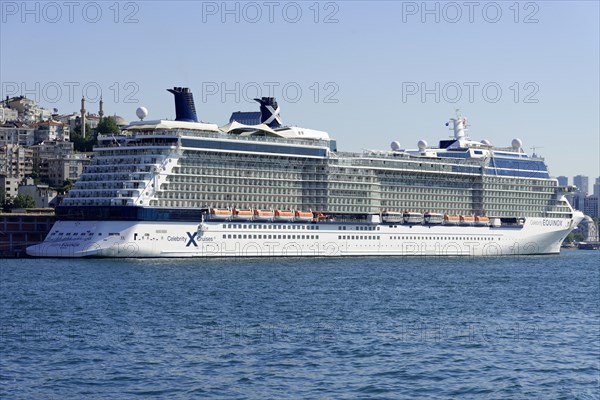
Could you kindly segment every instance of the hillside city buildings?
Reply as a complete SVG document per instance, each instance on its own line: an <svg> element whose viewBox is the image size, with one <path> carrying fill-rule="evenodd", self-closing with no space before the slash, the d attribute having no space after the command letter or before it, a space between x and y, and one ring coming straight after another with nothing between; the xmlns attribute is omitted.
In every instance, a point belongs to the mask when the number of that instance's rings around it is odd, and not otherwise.
<svg viewBox="0 0 600 400"><path fill-rule="evenodd" d="M0 101L0 207L6 202L11 203L18 194L33 196L37 207L55 207L60 200L60 193L65 184L77 180L91 160L91 153L77 152L72 141L72 134L83 120L88 128L87 137L91 137L103 118L102 101L97 115L85 112L85 102L82 98L82 113L60 115L55 108L53 113L39 106L37 102L24 96L18 96ZM123 118L116 116L110 116L119 124L123 125Z"/></svg>

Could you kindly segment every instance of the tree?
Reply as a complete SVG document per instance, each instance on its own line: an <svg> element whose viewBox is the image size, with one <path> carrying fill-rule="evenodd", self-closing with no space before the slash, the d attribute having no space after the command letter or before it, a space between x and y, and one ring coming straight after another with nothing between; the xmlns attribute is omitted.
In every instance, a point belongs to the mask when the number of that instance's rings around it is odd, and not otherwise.
<svg viewBox="0 0 600 400"><path fill-rule="evenodd" d="M13 203L13 207L16 208L35 208L35 201L31 195L23 195L19 194L14 198Z"/></svg>
<svg viewBox="0 0 600 400"><path fill-rule="evenodd" d="M565 242L569 243L576 242L580 242L584 240L584 236L582 232L578 230L570 233L569 233L565 239Z"/></svg>
<svg viewBox="0 0 600 400"><path fill-rule="evenodd" d="M63 182L63 186L61 190L64 193L68 193L74 185L74 182L69 179L67 179Z"/></svg>
<svg viewBox="0 0 600 400"><path fill-rule="evenodd" d="M92 128L86 123L86 136L84 139L81 134L81 124L77 124L74 129L70 137L70 141L74 143L74 150L82 152L90 152L93 150L93 146L96 142L96 137L94 133Z"/></svg>
<svg viewBox="0 0 600 400"><path fill-rule="evenodd" d="M106 117L101 120L96 129L97 133L100 134L116 134L120 133L120 130L116 123L114 119L110 117Z"/></svg>
<svg viewBox="0 0 600 400"><path fill-rule="evenodd" d="M36 168L34 165L34 169L31 175L30 176L33 180L34 178L34 184L36 184L37 185L42 183L39 172L35 169L40 169L38 168L40 167Z"/></svg>

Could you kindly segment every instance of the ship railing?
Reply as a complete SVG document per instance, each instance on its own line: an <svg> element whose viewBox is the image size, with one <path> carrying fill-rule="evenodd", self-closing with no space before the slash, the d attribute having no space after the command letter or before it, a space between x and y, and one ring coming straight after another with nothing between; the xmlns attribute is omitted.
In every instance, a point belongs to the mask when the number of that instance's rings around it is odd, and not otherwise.
<svg viewBox="0 0 600 400"><path fill-rule="evenodd" d="M114 182L115 180L119 180L131 182L143 182L151 178L151 174L147 173L113 173L109 172L107 173L87 173L79 178L77 182Z"/></svg>
<svg viewBox="0 0 600 400"><path fill-rule="evenodd" d="M134 199L134 203L137 201L146 193L147 197L153 197L156 192L156 188L152 188L152 184L155 180L151 177L150 179L145 182L145 186L142 188L137 188L138 194L136 198ZM166 169L166 167L170 160L170 158L166 157L158 164L158 163L155 164L157 173Z"/></svg>
<svg viewBox="0 0 600 400"><path fill-rule="evenodd" d="M421 160L413 159L406 157L395 157L388 155L376 155L370 154L368 159L357 153L338 153L337 161L337 165L352 166L384 167L405 170L412 170L416 168L421 170L432 171L429 165L433 165L434 171L445 171L450 166L469 166L482 167L481 159L453 159L451 163L444 159L438 159L432 158L425 161ZM390 165L383 165L382 162L390 162ZM424 165L415 167L415 163L423 164ZM373 163L371 159L377 159L376 163Z"/></svg>
<svg viewBox="0 0 600 400"><path fill-rule="evenodd" d="M493 147L492 150L495 151L499 151L511 153L517 153L520 158L524 158L534 160L538 160L543 161L544 157L541 156L536 154L518 153L511 147ZM504 155L499 155L502 156Z"/></svg>
<svg viewBox="0 0 600 400"><path fill-rule="evenodd" d="M181 136L191 136L215 138L262 142L279 143L296 144L320 147L328 147L330 142L318 139L312 140L292 138L281 138L266 136L242 136L234 134L229 134L210 132L193 132L181 130L177 132Z"/></svg>
<svg viewBox="0 0 600 400"><path fill-rule="evenodd" d="M207 131L176 129L171 130L162 130L142 131L128 132L125 136L132 138L138 136L146 136L183 137L200 137L252 141L278 143L297 144L318 147L329 147L329 141L318 139L281 138L268 136L242 136L235 134L230 134ZM99 135L100 138L107 141L105 147L112 147L127 146L130 144L124 143L120 145L116 143L110 142L112 135ZM131 144L131 146L139 146L139 144Z"/></svg>

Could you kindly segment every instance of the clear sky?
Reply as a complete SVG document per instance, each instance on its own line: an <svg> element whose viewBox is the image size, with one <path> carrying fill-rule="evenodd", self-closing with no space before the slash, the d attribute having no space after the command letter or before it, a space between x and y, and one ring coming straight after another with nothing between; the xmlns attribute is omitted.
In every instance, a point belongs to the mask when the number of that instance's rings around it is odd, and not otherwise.
<svg viewBox="0 0 600 400"><path fill-rule="evenodd" d="M514 137L522 138L524 150L544 155L552 176L584 174L593 178L600 175L600 61L599 1L478 2L375 2L371 1L303 2L140 1L136 2L39 2L1 1L0 76L2 97L24 94L39 101L46 109L58 108L61 113L78 111L82 93L89 98L87 110L97 112L98 90L102 91L106 114L117 114L135 121L135 110L140 104L149 108L149 119L174 118L172 96L164 89L175 86L188 86L194 92L197 111L202 120L225 125L232 111L258 111L253 96L274 94L280 103L284 123L328 131L338 142L339 150L388 149L391 140L399 140L403 147L414 148L420 138L433 145L450 134L444 124L459 108L471 123L470 137L490 140L494 145L508 146Z"/></svg>

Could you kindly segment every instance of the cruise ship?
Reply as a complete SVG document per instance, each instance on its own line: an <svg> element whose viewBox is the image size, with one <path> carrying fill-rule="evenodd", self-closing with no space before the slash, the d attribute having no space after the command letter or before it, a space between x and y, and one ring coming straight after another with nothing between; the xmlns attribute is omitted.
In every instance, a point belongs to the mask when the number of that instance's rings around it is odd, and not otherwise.
<svg viewBox="0 0 600 400"><path fill-rule="evenodd" d="M56 211L57 220L44 242L27 248L28 255L38 257L251 257L298 256L485 256L491 257L558 253L563 239L584 217L567 202L564 191L550 175L543 158L523 152L521 140L515 138L507 148L494 147L488 140L472 140L467 134L468 120L459 114L445 123L454 134L430 147L423 139L411 150L394 141L389 150L366 150L360 153L338 151L337 144L327 132L282 124L279 104L273 97L258 98L260 113L234 113L229 123L222 126L198 121L192 94L188 88L167 89L175 98L176 120L146 120L148 112L143 106L137 109L138 119L117 135L99 135L93 160Z"/></svg>

